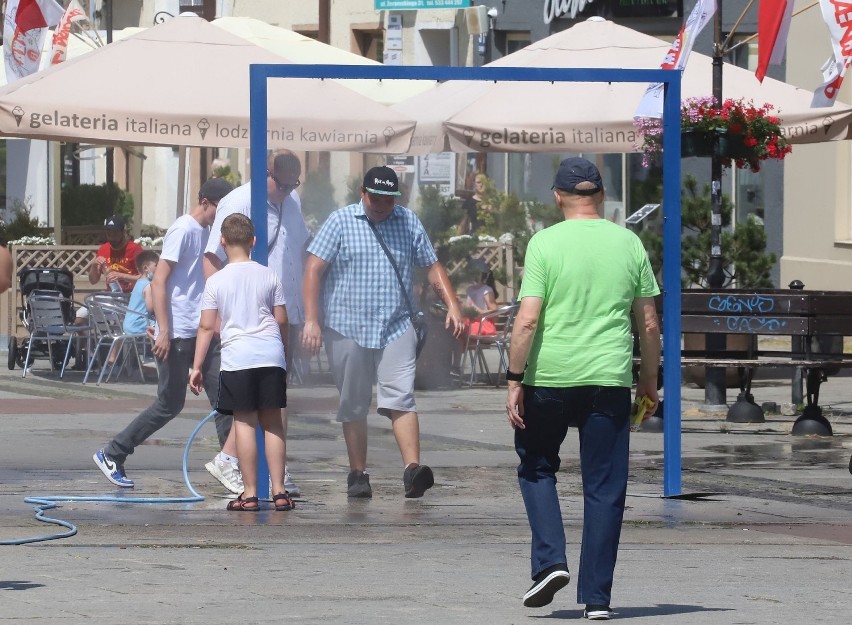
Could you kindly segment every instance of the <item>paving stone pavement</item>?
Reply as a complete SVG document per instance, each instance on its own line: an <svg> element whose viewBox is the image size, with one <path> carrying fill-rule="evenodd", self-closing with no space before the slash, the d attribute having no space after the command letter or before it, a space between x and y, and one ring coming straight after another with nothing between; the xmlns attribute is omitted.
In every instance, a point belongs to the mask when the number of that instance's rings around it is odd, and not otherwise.
<svg viewBox="0 0 852 625"><path fill-rule="evenodd" d="M226 513L224 492L202 467L217 451L213 425L204 427L189 454L189 477L206 500L196 503L144 504L68 502L48 514L75 523L79 531L72 538L0 548L0 623L228 624L285 621L300 623L489 624L560 622L581 619L574 581L545 609L524 609L520 598L529 586L529 532L513 471L517 462L503 409L505 390L483 387L418 392L424 459L435 471L437 485L418 501L402 498L402 467L387 420L370 416L370 473L375 495L371 501L348 501L345 495L347 460L339 426L334 421L336 391L328 385L290 389L289 465L304 494L293 512ZM613 596L617 618L642 623L738 624L847 623L852 605L847 583L852 555L852 479L847 468L852 447L852 384L841 376L824 384L821 397L836 434L829 438L799 438L788 434L794 417L770 414L764 424L737 425L702 410L703 390L683 386L683 491L719 493L699 501L662 499L663 436L639 432L632 436L628 505ZM0 541L54 533L62 529L36 522L26 495L186 497L180 462L189 434L210 408L202 400L189 398L186 410L128 458L127 470L138 486L118 493L93 465L91 454L150 402L156 386L129 381L81 385L82 375L70 371L64 380L39 368L22 380L20 370L0 372ZM569 568L576 569L582 516L576 437L568 436L559 483L568 537ZM757 380L753 390L757 402L789 403L789 381Z"/></svg>

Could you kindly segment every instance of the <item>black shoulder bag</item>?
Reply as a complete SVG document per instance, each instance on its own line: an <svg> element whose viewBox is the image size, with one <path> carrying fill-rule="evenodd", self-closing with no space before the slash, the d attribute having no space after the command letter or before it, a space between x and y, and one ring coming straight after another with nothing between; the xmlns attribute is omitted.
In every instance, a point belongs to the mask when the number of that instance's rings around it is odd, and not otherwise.
<svg viewBox="0 0 852 625"><path fill-rule="evenodd" d="M409 317L416 334L417 339L416 348L416 356L418 358L425 343L428 332L428 327L420 314L415 313L407 290L404 285L400 271L391 253L372 220L367 217L367 222L394 270L405 302L409 312Z"/></svg>

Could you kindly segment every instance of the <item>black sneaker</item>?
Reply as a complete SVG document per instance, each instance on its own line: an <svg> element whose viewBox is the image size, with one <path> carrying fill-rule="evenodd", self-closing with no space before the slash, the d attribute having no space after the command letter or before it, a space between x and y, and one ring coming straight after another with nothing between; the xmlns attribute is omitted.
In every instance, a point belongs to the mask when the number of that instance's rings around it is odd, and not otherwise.
<svg viewBox="0 0 852 625"><path fill-rule="evenodd" d="M347 480L348 489L347 494L349 498L372 498L372 491L369 480L369 475L365 472L352 470L349 474Z"/></svg>
<svg viewBox="0 0 852 625"><path fill-rule="evenodd" d="M406 466L403 478L406 498L417 498L422 497L425 492L434 485L434 477L431 469L425 465Z"/></svg>
<svg viewBox="0 0 852 625"><path fill-rule="evenodd" d="M557 564L549 567L540 572L534 579L534 583L523 597L523 605L526 607L542 607L551 603L556 592L566 586L570 580L570 575L565 564Z"/></svg>
<svg viewBox="0 0 852 625"><path fill-rule="evenodd" d="M603 605L597 605L587 604L584 613L584 617L589 620L610 620L612 613L609 606Z"/></svg>

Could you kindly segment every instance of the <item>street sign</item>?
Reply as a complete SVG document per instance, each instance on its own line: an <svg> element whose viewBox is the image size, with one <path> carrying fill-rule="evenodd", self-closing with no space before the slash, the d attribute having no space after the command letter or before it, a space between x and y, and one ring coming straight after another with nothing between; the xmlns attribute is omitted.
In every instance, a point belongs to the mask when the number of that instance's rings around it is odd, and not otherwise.
<svg viewBox="0 0 852 625"><path fill-rule="evenodd" d="M652 204L649 203L644 205L630 216L626 218L625 223L633 225L640 222L660 207L660 203Z"/></svg>
<svg viewBox="0 0 852 625"><path fill-rule="evenodd" d="M467 8L471 6L470 0L375 0L375 10L409 10L432 9L452 9Z"/></svg>
<svg viewBox="0 0 852 625"><path fill-rule="evenodd" d="M415 156L395 155L388 155L386 158L386 165L392 169L398 174L415 173Z"/></svg>

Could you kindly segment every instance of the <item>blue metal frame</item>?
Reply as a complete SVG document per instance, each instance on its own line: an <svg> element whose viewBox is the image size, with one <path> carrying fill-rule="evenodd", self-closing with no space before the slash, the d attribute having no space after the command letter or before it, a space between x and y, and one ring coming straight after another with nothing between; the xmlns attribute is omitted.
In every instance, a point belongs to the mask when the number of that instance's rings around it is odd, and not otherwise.
<svg viewBox="0 0 852 625"><path fill-rule="evenodd" d="M681 373L680 368L681 322L681 286L680 121L681 73L676 70L647 69L571 68L549 68L405 66L381 66L257 64L250 66L250 143L253 156L267 154L268 82L270 78L369 79L411 79L437 81L462 80L534 82L618 82L663 83L665 87L663 125L663 165L664 251L663 256L664 376L664 497L682 494L681 469ZM255 225L257 241L253 254L254 260L266 264L267 255L266 185L252 185L252 219ZM251 158L251 179L266 180L266 158ZM260 465L266 460L259 452L258 473L265 476L269 471ZM258 484L260 493L265 487L266 479Z"/></svg>

